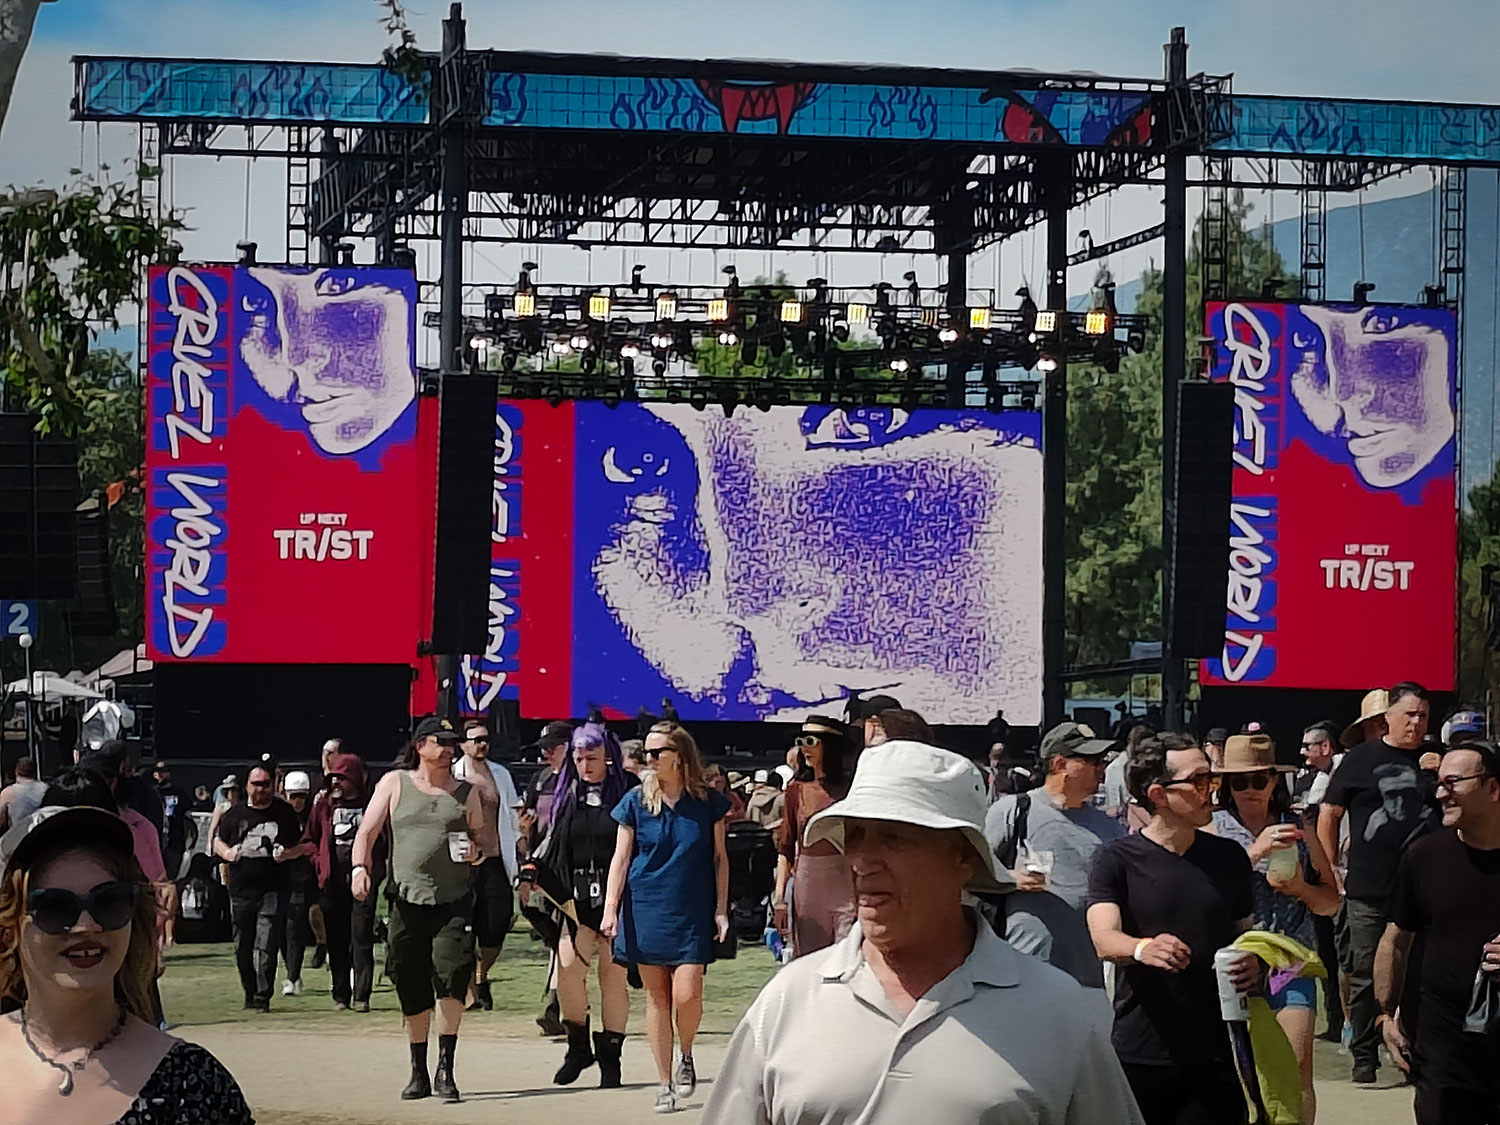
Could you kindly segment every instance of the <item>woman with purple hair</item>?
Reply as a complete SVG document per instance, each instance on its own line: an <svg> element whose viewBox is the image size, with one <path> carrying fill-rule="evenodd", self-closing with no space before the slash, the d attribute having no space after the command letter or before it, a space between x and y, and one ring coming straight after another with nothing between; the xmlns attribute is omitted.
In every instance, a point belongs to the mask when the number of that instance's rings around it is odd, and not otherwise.
<svg viewBox="0 0 1500 1125"><path fill-rule="evenodd" d="M621 1056L630 1006L626 966L613 962L608 939L600 937L609 867L615 849L617 827L610 813L637 779L625 770L620 742L602 725L590 722L576 728L559 776L549 833L533 860L550 868L556 884L571 892L576 917L565 912L557 949L559 1005L568 1040L567 1054L553 1082L568 1085L598 1060L601 1089L621 1086ZM602 1030L591 1037L586 976L595 961L601 998Z"/></svg>

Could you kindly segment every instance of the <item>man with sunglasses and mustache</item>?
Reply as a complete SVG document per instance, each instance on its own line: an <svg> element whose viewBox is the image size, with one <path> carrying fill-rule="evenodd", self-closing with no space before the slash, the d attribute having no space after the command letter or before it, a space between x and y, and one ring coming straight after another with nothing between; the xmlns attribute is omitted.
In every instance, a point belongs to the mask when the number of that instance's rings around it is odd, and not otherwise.
<svg viewBox="0 0 1500 1125"><path fill-rule="evenodd" d="M1098 956L1118 966L1112 1041L1148 1125L1244 1125L1246 1108L1220 1013L1214 955L1251 927L1254 908L1253 870L1242 846L1203 831L1212 821L1212 774L1209 759L1189 735L1166 733L1147 738L1132 752L1127 771L1128 790L1151 819L1139 833L1104 843L1096 852L1089 884L1088 925ZM1259 977L1259 959L1246 953L1233 968L1236 987L1252 989Z"/></svg>
<svg viewBox="0 0 1500 1125"><path fill-rule="evenodd" d="M258 765L247 774L247 800L227 810L220 819L212 845L214 854L230 868L229 888L236 949L236 961L244 993L246 1010L269 1013L281 935L284 929L289 895L288 861L311 854L312 846L300 844L303 829L291 805L275 796L273 774L267 766Z"/></svg>
<svg viewBox="0 0 1500 1125"><path fill-rule="evenodd" d="M1458 739L1438 764L1436 794L1442 810L1442 825L1408 847L1396 871L1387 924L1374 961L1374 991L1382 1012L1376 1021L1393 1061L1414 1080L1416 1125L1496 1125L1500 1120L1500 891L1500 748L1490 741ZM1421 1015L1414 1025L1403 1010L1408 966L1419 938L1423 946L1418 975ZM1487 994L1491 1008L1486 1014L1476 1002Z"/></svg>

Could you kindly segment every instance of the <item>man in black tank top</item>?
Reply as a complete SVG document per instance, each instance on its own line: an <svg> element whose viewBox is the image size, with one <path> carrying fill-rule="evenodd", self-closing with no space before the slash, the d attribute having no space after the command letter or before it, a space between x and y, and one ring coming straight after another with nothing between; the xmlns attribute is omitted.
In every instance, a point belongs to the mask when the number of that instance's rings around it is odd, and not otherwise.
<svg viewBox="0 0 1500 1125"><path fill-rule="evenodd" d="M454 1056L467 988L474 968L473 938L469 930L472 912L471 875L482 854L474 839L484 826L482 803L473 787L452 777L452 755L459 736L448 721L429 718L420 721L402 767L379 779L353 846L352 891L357 900L366 900L371 890L369 870L376 840L389 823L391 831L390 866L391 886L387 970L395 985L408 1030L413 1072L401 1098L411 1100L436 1094L449 1102L461 1101L454 1077ZM439 1064L429 1081L427 1063L427 1041L434 1007L439 1012Z"/></svg>

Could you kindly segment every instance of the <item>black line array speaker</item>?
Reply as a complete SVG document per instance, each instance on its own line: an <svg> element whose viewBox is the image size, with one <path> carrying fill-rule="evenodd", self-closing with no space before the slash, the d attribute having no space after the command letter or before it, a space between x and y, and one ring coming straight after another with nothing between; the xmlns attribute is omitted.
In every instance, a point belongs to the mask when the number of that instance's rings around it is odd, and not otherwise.
<svg viewBox="0 0 1500 1125"><path fill-rule="evenodd" d="M1176 516L1168 563L1173 607L1169 629L1176 656L1194 658L1220 655L1224 642L1233 461L1234 388L1225 382L1190 381L1179 387L1176 434L1177 471L1174 505Z"/></svg>
<svg viewBox="0 0 1500 1125"><path fill-rule="evenodd" d="M110 636L118 632L119 622L113 595L109 546L109 511L101 501L88 501L76 512L77 532L77 591L67 610L70 630L76 636Z"/></svg>
<svg viewBox="0 0 1500 1125"><path fill-rule="evenodd" d="M435 579L432 647L437 654L483 653L487 644L490 577L497 377L483 374L446 374L442 381Z"/></svg>
<svg viewBox="0 0 1500 1125"><path fill-rule="evenodd" d="M13 599L69 599L75 594L77 565L76 518L79 488L76 448L72 441L35 433L36 418L25 414L0 414L0 596Z"/></svg>

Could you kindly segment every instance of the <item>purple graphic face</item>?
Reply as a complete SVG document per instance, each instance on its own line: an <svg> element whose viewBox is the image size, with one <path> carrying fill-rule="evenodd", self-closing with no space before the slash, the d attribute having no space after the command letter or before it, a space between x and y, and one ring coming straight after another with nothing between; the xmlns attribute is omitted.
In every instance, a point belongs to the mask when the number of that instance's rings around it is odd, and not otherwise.
<svg viewBox="0 0 1500 1125"><path fill-rule="evenodd" d="M1301 311L1323 334L1322 346L1293 332L1292 344L1299 356L1291 381L1292 391L1309 419L1322 433L1345 437L1358 474L1373 488L1394 488L1411 480L1436 458L1455 434L1455 422L1449 394L1450 344L1446 336L1434 327L1409 320L1408 310L1380 306L1352 309L1302 305Z"/></svg>
<svg viewBox="0 0 1500 1125"><path fill-rule="evenodd" d="M272 296L274 311L251 310L253 319L240 344L242 359L253 378L273 399L298 405L313 441L328 454L351 454L369 446L390 428L416 397L416 379L410 355L411 304L405 295L382 285L357 285L347 273L328 269L298 273L258 267L248 271Z"/></svg>
<svg viewBox="0 0 1500 1125"><path fill-rule="evenodd" d="M799 428L800 410L743 411L730 418L684 406L661 406L651 412L678 431L697 465L671 468L672 487L655 487L655 478L631 476L623 520L593 566L598 592L627 635L674 688L693 698L756 707L783 700L788 718L855 688L888 690L919 711L952 722L983 722L998 704L1025 717L1037 711L1040 628L1039 606L1040 454L1035 445L979 423L923 428L899 410L850 418L836 411L809 433ZM730 669L745 652L754 666L745 683L729 684ZM689 563L682 545L696 543Z"/></svg>

